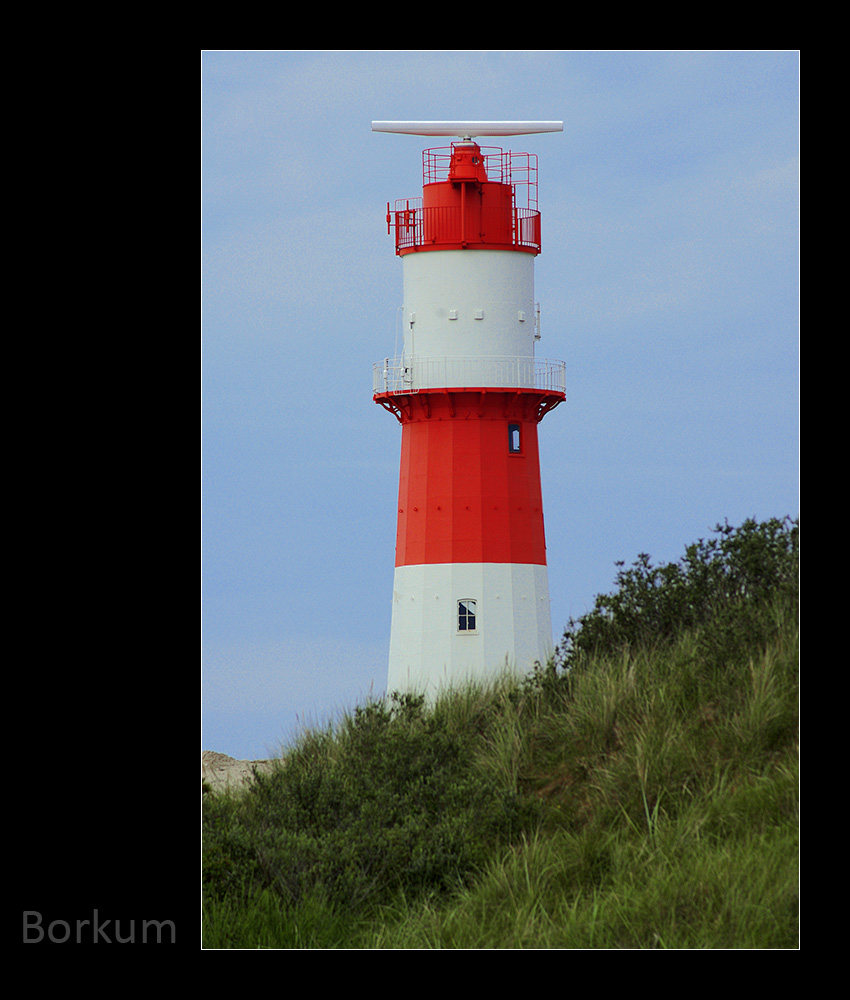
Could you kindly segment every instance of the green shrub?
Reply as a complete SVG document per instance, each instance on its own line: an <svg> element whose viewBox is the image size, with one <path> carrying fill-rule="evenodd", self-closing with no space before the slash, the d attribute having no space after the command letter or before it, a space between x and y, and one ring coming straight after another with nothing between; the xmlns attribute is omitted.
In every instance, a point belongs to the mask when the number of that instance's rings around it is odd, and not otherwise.
<svg viewBox="0 0 850 1000"><path fill-rule="evenodd" d="M795 613L798 590L799 556L798 522L787 518L757 522L751 518L735 529L727 523L714 527L719 537L692 543L678 562L653 566L648 554L641 553L631 568L617 572L615 593L597 596L593 610L578 619L571 619L558 650L557 665L568 670L584 658L595 656L615 656L624 649L642 647L657 648L678 639L686 632L710 623L711 629L701 629L700 659L708 666L720 664L729 657L744 655L755 645L763 643L780 632L782 615Z"/></svg>
<svg viewBox="0 0 850 1000"><path fill-rule="evenodd" d="M243 820L243 810L238 799L230 794L206 793L203 798L202 811L202 835L203 839L202 880L204 892L209 898L221 899L233 896L244 898L263 880L257 860L253 840Z"/></svg>
<svg viewBox="0 0 850 1000"><path fill-rule="evenodd" d="M397 696L359 709L342 723L339 733L308 736L276 772L258 776L233 816L212 815L216 807L211 804L205 849L206 891L218 898L249 885L272 889L292 905L318 894L342 907L353 908L385 900L402 887L406 894L439 893L457 885L484 862L496 843L519 829L524 817L515 795L503 789L474 765L472 733L449 730L425 710L421 699Z"/></svg>

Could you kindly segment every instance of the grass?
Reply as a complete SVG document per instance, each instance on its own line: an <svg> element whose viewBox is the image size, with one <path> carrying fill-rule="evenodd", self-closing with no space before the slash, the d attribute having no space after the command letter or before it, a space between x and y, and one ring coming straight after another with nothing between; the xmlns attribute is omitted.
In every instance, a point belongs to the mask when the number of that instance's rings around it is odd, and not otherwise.
<svg viewBox="0 0 850 1000"><path fill-rule="evenodd" d="M757 618L726 618L722 637L711 620L683 627L662 643L643 642L584 652L565 671L552 664L526 678L509 677L447 693L430 708L408 695L362 706L333 727L305 732L273 775L259 777L247 793L204 795L203 938L204 948L393 949L795 949L798 945L798 642L796 604L785 594L773 600L761 599Z"/></svg>
<svg viewBox="0 0 850 1000"><path fill-rule="evenodd" d="M797 857L796 635L787 632L769 647L708 677L700 677L689 637L668 649L591 664L543 690L517 680L452 694L430 710L380 716L383 721L349 718L341 730L308 736L281 768L342 824L333 850L345 854L345 841L357 836L364 856L349 848L346 864L363 871L333 880L317 845L294 843L309 825L289 786L271 781L244 796L207 796L204 925L205 948L793 948L797 946ZM462 817L475 849L460 850L452 834L423 844L423 830L413 820L407 829L375 788L373 814L360 797L370 789L350 773L352 741L385 743L380 759L421 755L424 742L439 732L447 735L441 753L464 748L460 770L445 769L432 807L460 809L459 788L481 801L478 818L468 808ZM285 827L289 808L294 849L277 841L279 856L303 877L272 875L275 843L266 826ZM380 870L376 854L381 842L388 856L429 855L396 881ZM324 767L341 779L324 797L314 777ZM235 873L231 884L209 877L217 861ZM343 821L347 785L359 804L349 822ZM494 805L512 820L499 828L485 812ZM334 842L332 820L322 819L319 833ZM449 788L467 768L474 778ZM400 784L390 793L408 807ZM404 781L413 781L412 768L404 766ZM381 818L394 825L380 832Z"/></svg>

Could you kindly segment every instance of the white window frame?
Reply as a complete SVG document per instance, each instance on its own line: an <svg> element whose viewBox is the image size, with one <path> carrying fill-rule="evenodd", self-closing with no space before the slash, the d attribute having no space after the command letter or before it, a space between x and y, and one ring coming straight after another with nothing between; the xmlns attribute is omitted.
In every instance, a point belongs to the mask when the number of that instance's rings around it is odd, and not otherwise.
<svg viewBox="0 0 850 1000"><path fill-rule="evenodd" d="M478 603L477 599L458 599L456 611L456 631L458 635L474 635L478 633L479 629L479 621L480 613L477 607ZM471 614L475 628L461 628L462 614L464 619L468 622Z"/></svg>

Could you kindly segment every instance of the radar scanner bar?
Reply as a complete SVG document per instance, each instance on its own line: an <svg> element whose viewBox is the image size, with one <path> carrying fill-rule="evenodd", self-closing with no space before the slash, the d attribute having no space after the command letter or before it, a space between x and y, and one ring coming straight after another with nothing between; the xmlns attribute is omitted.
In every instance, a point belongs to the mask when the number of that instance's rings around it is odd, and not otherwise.
<svg viewBox="0 0 850 1000"><path fill-rule="evenodd" d="M453 136L468 139L479 136L509 136L563 131L563 121L373 121L371 125L372 131L427 136Z"/></svg>

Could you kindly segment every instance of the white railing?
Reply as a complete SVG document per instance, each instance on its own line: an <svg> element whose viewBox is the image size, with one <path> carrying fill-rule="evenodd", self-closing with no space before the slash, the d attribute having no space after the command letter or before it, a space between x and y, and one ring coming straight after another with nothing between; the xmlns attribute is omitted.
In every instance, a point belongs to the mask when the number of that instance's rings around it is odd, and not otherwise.
<svg viewBox="0 0 850 1000"><path fill-rule="evenodd" d="M454 357L425 358L412 357L387 358L373 366L373 393L414 393L427 388L457 388L468 387L509 388L527 388L564 393L566 388L565 363L561 361L541 360L525 357L497 357L458 356Z"/></svg>

